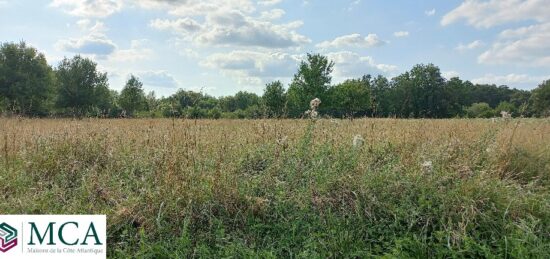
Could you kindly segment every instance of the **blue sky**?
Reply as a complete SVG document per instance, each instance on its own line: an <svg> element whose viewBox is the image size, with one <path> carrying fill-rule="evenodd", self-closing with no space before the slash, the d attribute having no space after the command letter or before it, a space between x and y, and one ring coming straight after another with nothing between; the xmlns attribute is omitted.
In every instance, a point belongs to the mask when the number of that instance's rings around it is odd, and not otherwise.
<svg viewBox="0 0 550 259"><path fill-rule="evenodd" d="M216 96L229 95L241 90L261 93L266 82L280 80L288 85L299 61L308 52L322 53L335 61L334 82L367 74L381 74L391 77L410 69L416 63L433 63L439 66L445 77L457 76L475 83L496 83L524 89L531 89L550 76L550 0L416 0L375 1L367 0L162 0L0 0L0 42L25 41L44 53L54 67L63 57L81 54L95 60L101 70L109 74L111 88L120 90L131 72L141 78L147 91L153 90L159 95L170 95L180 88L204 92Z"/></svg>

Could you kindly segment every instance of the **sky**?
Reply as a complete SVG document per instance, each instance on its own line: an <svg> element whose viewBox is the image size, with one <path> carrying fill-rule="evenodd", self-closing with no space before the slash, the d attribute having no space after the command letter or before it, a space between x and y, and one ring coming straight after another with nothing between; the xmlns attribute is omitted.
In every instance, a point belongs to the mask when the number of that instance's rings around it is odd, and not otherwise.
<svg viewBox="0 0 550 259"><path fill-rule="evenodd" d="M154 91L159 96L167 96L181 89L199 91L215 96L233 95L238 91L247 91L261 94L266 83L279 79L287 86L306 53L321 53L334 61L333 83L368 74L392 77L411 69L417 63L432 63L439 66L446 79L456 76L474 83L488 83L524 89L533 89L544 80L550 79L550 0L385 0L140 0L0 0L0 43L24 41L45 54L50 64L55 67L63 58L79 54L94 59L101 71L108 73L111 89L121 90L130 74L139 76L147 92Z"/></svg>

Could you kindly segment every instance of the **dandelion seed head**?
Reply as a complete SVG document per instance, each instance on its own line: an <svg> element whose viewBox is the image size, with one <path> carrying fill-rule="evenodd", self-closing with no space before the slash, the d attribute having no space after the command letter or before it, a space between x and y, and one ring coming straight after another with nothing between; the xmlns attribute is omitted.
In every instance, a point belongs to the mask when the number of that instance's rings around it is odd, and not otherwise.
<svg viewBox="0 0 550 259"><path fill-rule="evenodd" d="M433 165L432 161L425 161L420 165L422 166L422 170L426 173L429 173L433 171Z"/></svg>
<svg viewBox="0 0 550 259"><path fill-rule="evenodd" d="M353 147L357 148L362 146L363 145L365 141L361 135L355 135L352 142L353 146Z"/></svg>
<svg viewBox="0 0 550 259"><path fill-rule="evenodd" d="M502 118L505 119L511 119L511 114L509 112L505 111L501 111L500 113Z"/></svg>
<svg viewBox="0 0 550 259"><path fill-rule="evenodd" d="M321 103L321 100L318 98L316 98L310 101L310 109L313 110L317 110L317 109Z"/></svg>

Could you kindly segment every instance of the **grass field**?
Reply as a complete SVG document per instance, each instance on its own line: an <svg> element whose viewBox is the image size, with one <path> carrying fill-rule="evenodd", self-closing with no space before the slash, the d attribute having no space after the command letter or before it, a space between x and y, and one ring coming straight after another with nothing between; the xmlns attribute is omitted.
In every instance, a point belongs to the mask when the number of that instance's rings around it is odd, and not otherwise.
<svg viewBox="0 0 550 259"><path fill-rule="evenodd" d="M304 258L385 256L390 257L447 257L550 258L550 120L528 119L503 121L479 120L409 120L387 119L329 120L171 120L167 119L83 120L0 119L0 210L2 214L107 214L109 257L181 258L186 257L287 257Z"/></svg>

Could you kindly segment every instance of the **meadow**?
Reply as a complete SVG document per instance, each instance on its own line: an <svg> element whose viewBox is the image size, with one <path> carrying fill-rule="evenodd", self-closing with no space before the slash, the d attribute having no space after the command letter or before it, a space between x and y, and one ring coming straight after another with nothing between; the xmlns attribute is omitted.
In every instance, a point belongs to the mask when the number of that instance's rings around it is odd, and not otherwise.
<svg viewBox="0 0 550 259"><path fill-rule="evenodd" d="M93 119L52 119L0 118L0 214L107 214L108 229L108 256L115 258L192 258L207 257L268 258L385 257L412 258L445 257L550 258L550 119L512 119L508 120L464 119L426 120L421 119L287 120Z"/></svg>

